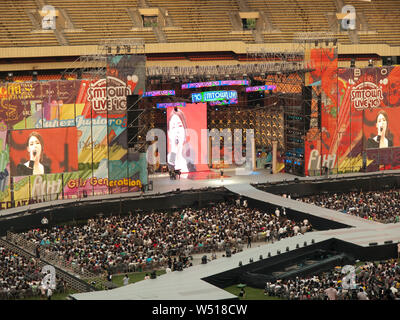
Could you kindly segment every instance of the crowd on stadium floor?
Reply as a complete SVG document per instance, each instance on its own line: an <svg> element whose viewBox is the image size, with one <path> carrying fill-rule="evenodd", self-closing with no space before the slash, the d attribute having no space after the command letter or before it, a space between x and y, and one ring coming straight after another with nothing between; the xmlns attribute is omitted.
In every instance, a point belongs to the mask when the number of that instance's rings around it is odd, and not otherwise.
<svg viewBox="0 0 400 320"><path fill-rule="evenodd" d="M330 272L326 272L320 275L311 277L298 277L288 280L277 280L275 283L267 282L265 288L264 295L275 296L285 299L294 300L400 300L400 265L395 259L376 263L372 262L367 262L355 269L356 274L354 286L344 279L345 275L341 272L342 268L338 267ZM348 283L348 285L343 284Z"/></svg>
<svg viewBox="0 0 400 320"><path fill-rule="evenodd" d="M34 296L40 296L46 298L48 291L48 289L41 283L45 275L41 271L38 261L33 258L28 259L18 254L3 247L0 247L0 300L17 299L22 299ZM63 292L66 287L66 282L57 279L56 284L58 284L55 292Z"/></svg>
<svg viewBox="0 0 400 320"><path fill-rule="evenodd" d="M339 211L348 214L354 215L366 219L377 221L383 223L395 223L400 222L400 190L388 190L386 191L351 192L347 193L319 194L306 197L298 198L299 200L319 206Z"/></svg>
<svg viewBox="0 0 400 320"><path fill-rule="evenodd" d="M178 258L177 263L181 262L183 267L190 265L189 256L196 253L220 251L229 248L240 252L244 245L251 246L252 239L270 241L301 234L312 230L312 226L307 221L299 223L286 218L285 214L278 209L273 213L267 213L238 204L221 203L207 208L197 209L189 208L171 213L164 212L141 213L90 219L84 226L55 226L44 229L34 229L22 234L24 238L40 246L42 251L56 252L63 260L95 273L118 273L141 270L141 267L151 264L152 268L168 266L174 270L174 262L171 257Z"/></svg>

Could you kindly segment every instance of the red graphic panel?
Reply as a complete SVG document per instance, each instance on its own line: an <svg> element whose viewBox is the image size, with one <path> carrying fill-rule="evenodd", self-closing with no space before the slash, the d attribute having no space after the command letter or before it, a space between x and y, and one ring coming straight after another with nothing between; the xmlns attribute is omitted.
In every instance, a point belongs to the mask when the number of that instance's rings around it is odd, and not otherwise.
<svg viewBox="0 0 400 320"><path fill-rule="evenodd" d="M20 176L51 173L61 173L74 171L78 170L77 143L77 131L76 127L66 127L62 128L37 129L29 130L21 130L11 131L10 136L10 164L11 176Z"/></svg>

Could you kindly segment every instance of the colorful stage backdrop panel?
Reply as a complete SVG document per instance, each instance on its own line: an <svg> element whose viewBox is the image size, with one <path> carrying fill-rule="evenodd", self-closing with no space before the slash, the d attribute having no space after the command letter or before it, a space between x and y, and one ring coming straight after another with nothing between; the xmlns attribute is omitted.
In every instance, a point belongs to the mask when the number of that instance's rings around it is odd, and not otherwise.
<svg viewBox="0 0 400 320"><path fill-rule="evenodd" d="M6 209L6 203L11 200L10 183L10 175L9 154L9 147L7 143L6 144L7 138L7 131L5 126L3 122L0 122L0 198L4 202L0 203L2 209Z"/></svg>
<svg viewBox="0 0 400 320"><path fill-rule="evenodd" d="M351 68L338 68L337 73L337 81L331 81L322 74L323 101L322 106L322 126L320 131L313 135L309 132L306 146L307 174L312 175L319 174L324 166L328 167L331 173L357 172L361 171L365 172L394 169L400 168L400 124L398 120L400 115L400 92L398 88L400 84L400 66L389 66L387 67ZM332 102L334 97L327 96L326 92L337 92L338 99L336 108L327 109L327 102Z"/></svg>
<svg viewBox="0 0 400 320"><path fill-rule="evenodd" d="M44 201L113 193L139 191L143 185L147 184L147 164L145 154L128 153L127 140L126 94L143 94L145 87L145 56L118 56L109 61L107 79L45 81L7 84L0 87L0 204L2 209ZM38 133L43 141L43 163L44 173L29 171L33 150L27 147L28 136L33 132ZM22 172L16 172L19 164L29 169Z"/></svg>
<svg viewBox="0 0 400 320"><path fill-rule="evenodd" d="M315 49L311 49L309 53L311 64L315 70L306 74L305 84L313 86L316 85L321 86L317 93L321 95L321 106L320 111L321 117L321 122L318 129L311 125L307 135L305 145L305 175L319 175L324 165L332 170L337 167L336 154L336 150L338 145L335 136L337 130L338 108L337 81L338 60L337 51L333 48Z"/></svg>
<svg viewBox="0 0 400 320"><path fill-rule="evenodd" d="M116 193L139 190L140 186L135 183L131 183L127 180L122 179L134 176L132 167L128 155L127 126L127 107L127 95L143 95L145 88L145 63L144 56L138 56L134 55L128 56L124 55L108 56L107 81L107 95L108 99L107 103L108 107L107 117L108 121L107 133L109 150L108 151L108 176L112 193Z"/></svg>

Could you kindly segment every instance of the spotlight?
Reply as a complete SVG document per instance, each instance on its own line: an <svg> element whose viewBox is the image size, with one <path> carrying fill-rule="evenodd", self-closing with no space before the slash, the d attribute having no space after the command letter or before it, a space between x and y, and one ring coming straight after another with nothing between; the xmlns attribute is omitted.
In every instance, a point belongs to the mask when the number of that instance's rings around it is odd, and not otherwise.
<svg viewBox="0 0 400 320"><path fill-rule="evenodd" d="M268 258L271 257L271 253L269 251L268 254Z"/></svg>
<svg viewBox="0 0 400 320"><path fill-rule="evenodd" d="M315 240L313 238L311 242L313 245L315 242Z"/></svg>
<svg viewBox="0 0 400 320"><path fill-rule="evenodd" d="M280 250L277 250L277 253L278 255L282 253L281 252Z"/></svg>
<svg viewBox="0 0 400 320"><path fill-rule="evenodd" d="M252 257L251 259L250 257L249 262L249 263L253 263L254 262Z"/></svg>
<svg viewBox="0 0 400 320"><path fill-rule="evenodd" d="M259 257L259 260L262 260L263 258L263 256L261 254Z"/></svg>
<svg viewBox="0 0 400 320"><path fill-rule="evenodd" d="M243 261L239 261L239 267L241 267L243 265L242 262Z"/></svg>
<svg viewBox="0 0 400 320"><path fill-rule="evenodd" d="M304 245L304 247L307 246L307 242L305 240Z"/></svg>
<svg viewBox="0 0 400 320"><path fill-rule="evenodd" d="M369 59L368 63L368 67L372 67L373 65L373 60L371 59Z"/></svg>
<svg viewBox="0 0 400 320"><path fill-rule="evenodd" d="M288 252L289 251L289 247L287 246L286 248L286 252Z"/></svg>
<svg viewBox="0 0 400 320"><path fill-rule="evenodd" d="M392 59L393 58L389 57L387 59L387 65L390 66L392 65Z"/></svg>
<svg viewBox="0 0 400 320"><path fill-rule="evenodd" d="M299 244L296 244L296 249L299 249L300 248Z"/></svg>

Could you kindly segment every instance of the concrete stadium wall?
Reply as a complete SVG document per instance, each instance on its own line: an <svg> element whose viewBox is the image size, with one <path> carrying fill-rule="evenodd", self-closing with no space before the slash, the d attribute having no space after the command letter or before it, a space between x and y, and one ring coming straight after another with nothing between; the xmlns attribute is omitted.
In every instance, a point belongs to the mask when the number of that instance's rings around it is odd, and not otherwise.
<svg viewBox="0 0 400 320"><path fill-rule="evenodd" d="M43 61L37 62L19 62L18 59L37 57L66 57L98 54L98 45L81 45L79 46L59 46L37 47L21 47L3 48L0 52L0 59L14 59L6 64L0 65L0 72L15 71L62 69L80 68L83 64L67 62L47 62ZM145 44L145 54L157 53L198 52L196 53L217 52L233 52L237 54L246 54L248 50L259 50L267 44L251 44L240 41L223 41L221 42L195 42L173 43L153 43ZM400 56L400 46L390 46L386 44L367 44L347 45L338 43L338 55L348 55L375 54L381 56ZM149 66L153 65L162 66L182 66L182 59L175 61L153 61L148 63ZM293 50L293 43L270 43L267 45L277 50ZM209 64L209 62L195 61L187 61L187 65L196 65ZM364 64L357 61L357 66L360 67ZM230 61L226 62L237 64L239 61ZM219 65L225 61L218 61ZM344 67L349 64L344 63Z"/></svg>

